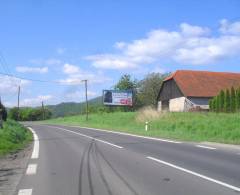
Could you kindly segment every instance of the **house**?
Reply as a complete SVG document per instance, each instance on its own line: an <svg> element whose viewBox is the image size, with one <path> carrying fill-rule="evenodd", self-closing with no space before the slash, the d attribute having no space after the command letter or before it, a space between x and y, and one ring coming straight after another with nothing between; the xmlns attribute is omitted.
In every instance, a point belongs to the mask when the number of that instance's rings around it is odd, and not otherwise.
<svg viewBox="0 0 240 195"><path fill-rule="evenodd" d="M178 70L170 76L164 80L158 95L158 110L160 111L164 110L180 112L183 111L188 111L194 109L209 109L209 100L216 96L222 89L224 90L232 87L236 88L240 87L240 73L217 72L201 71L182 70Z"/></svg>

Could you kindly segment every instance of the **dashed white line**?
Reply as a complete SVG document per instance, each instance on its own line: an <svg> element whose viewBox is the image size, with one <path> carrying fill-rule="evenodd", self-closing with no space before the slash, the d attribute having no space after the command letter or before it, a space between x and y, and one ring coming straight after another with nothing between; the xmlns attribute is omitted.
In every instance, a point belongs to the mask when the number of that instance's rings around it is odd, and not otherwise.
<svg viewBox="0 0 240 195"><path fill-rule="evenodd" d="M60 130L69 132L75 134L85 137L91 139L104 143L117 148L121 149L124 147L121 146L117 146L119 145L113 144L111 143L103 140L97 139L93 137L83 134L73 131L63 128L59 127L51 126L48 127L55 128L60 129Z"/></svg>
<svg viewBox="0 0 240 195"><path fill-rule="evenodd" d="M100 129L96 128L84 127L76 126L72 126L70 127L74 127L86 129L98 131L102 131L103 132L116 134L129 136L136 137L140 138L153 140L157 141L166 142L179 144L182 143L182 142L170 140L157 138L144 136L131 134L127 133L119 132L115 132L115 131Z"/></svg>
<svg viewBox="0 0 240 195"><path fill-rule="evenodd" d="M168 166L179 170L193 175L201 178L206 180L220 185L233 190L240 192L240 188L223 182L209 177L195 172L175 165L159 159L153 157L147 156L149 157L145 157L147 158L154 161Z"/></svg>
<svg viewBox="0 0 240 195"><path fill-rule="evenodd" d="M37 159L39 156L39 140L37 135L34 130L30 127L29 128L33 134L34 140L34 146L31 158L33 159Z"/></svg>
<svg viewBox="0 0 240 195"><path fill-rule="evenodd" d="M212 150L216 150L216 148L202 145L196 145L196 147L208 149Z"/></svg>
<svg viewBox="0 0 240 195"><path fill-rule="evenodd" d="M18 195L31 195L32 193L32 189L21 189L20 191L19 189Z"/></svg>
<svg viewBox="0 0 240 195"><path fill-rule="evenodd" d="M37 164L29 164L27 170L26 171L26 175L32 175L36 174L37 170Z"/></svg>

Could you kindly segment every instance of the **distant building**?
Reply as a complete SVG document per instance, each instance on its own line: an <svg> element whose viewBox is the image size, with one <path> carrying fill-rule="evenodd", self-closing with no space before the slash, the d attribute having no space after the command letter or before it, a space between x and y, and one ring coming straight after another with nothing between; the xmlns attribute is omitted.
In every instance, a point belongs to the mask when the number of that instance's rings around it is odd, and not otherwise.
<svg viewBox="0 0 240 195"><path fill-rule="evenodd" d="M187 111L195 109L209 109L209 100L218 94L222 89L224 90L232 87L236 88L240 87L240 73L215 72L201 71L179 70L164 80L159 93L158 98L158 110L160 111L164 110L180 112L183 111Z"/></svg>

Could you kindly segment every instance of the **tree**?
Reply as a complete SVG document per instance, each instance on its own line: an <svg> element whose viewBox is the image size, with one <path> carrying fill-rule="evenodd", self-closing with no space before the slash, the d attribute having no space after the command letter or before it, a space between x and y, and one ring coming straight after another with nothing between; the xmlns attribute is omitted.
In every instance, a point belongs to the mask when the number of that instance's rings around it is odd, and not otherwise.
<svg viewBox="0 0 240 195"><path fill-rule="evenodd" d="M1 99L0 101L0 112L2 113L0 113L2 117L2 120L5 121L7 120L7 111L5 107L1 102Z"/></svg>
<svg viewBox="0 0 240 195"><path fill-rule="evenodd" d="M231 102L230 98L231 100L229 89L227 89L225 94L224 107L225 112L230 112L231 108L231 106L230 103L231 105L230 100Z"/></svg>
<svg viewBox="0 0 240 195"><path fill-rule="evenodd" d="M19 108L15 107L11 109L10 108L9 114L9 118L14 119L12 120L17 120L18 118L18 109Z"/></svg>
<svg viewBox="0 0 240 195"><path fill-rule="evenodd" d="M219 96L219 102L220 112L223 112L224 110L224 106L225 92L222 90L221 89Z"/></svg>
<svg viewBox="0 0 240 195"><path fill-rule="evenodd" d="M138 107L139 103L139 101L137 95L137 81L136 79L132 79L130 75L128 74L126 74L122 76L118 82L114 87L114 89L119 90L132 90L133 92L133 106L132 108L128 107L124 107L120 109L120 110L125 111L130 111L134 110ZM115 111L115 110L119 110L118 108L110 108L110 110Z"/></svg>
<svg viewBox="0 0 240 195"><path fill-rule="evenodd" d="M230 110L231 112L235 112L236 110L236 93L234 88L232 86L231 91L231 93L230 97L231 95L230 100Z"/></svg>
<svg viewBox="0 0 240 195"><path fill-rule="evenodd" d="M149 106L147 105L153 106L157 106L157 97L163 81L169 74L151 73L144 78L144 79L139 82L138 83L138 97L140 101L144 106Z"/></svg>
<svg viewBox="0 0 240 195"><path fill-rule="evenodd" d="M215 111L216 113L217 109L217 98L215 96L213 99L213 111Z"/></svg>
<svg viewBox="0 0 240 195"><path fill-rule="evenodd" d="M217 96L216 97L216 112L220 112L220 95L219 95Z"/></svg>
<svg viewBox="0 0 240 195"><path fill-rule="evenodd" d="M239 87L236 91L236 111L238 111L239 113L240 109L240 89Z"/></svg>
<svg viewBox="0 0 240 195"><path fill-rule="evenodd" d="M132 80L130 75L128 74L126 74L122 76L118 82L114 87L114 89L121 90L132 90L136 89L137 85L137 80Z"/></svg>
<svg viewBox="0 0 240 195"><path fill-rule="evenodd" d="M213 111L213 99L209 100L209 110L212 111Z"/></svg>
<svg viewBox="0 0 240 195"><path fill-rule="evenodd" d="M44 113L45 119L47 119L51 118L52 114L52 113L49 109L45 108L44 110L41 108L21 108L19 111L19 120L22 121L33 121L42 120L43 118L43 111ZM9 112L9 117L12 119L17 120L18 118L18 108L12 108Z"/></svg>

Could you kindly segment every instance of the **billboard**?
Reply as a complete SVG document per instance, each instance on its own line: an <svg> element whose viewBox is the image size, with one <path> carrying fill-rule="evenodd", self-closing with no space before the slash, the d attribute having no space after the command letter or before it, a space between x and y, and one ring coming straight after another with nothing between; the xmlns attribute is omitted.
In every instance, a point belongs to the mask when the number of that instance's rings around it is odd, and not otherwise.
<svg viewBox="0 0 240 195"><path fill-rule="evenodd" d="M122 106L132 106L133 104L132 97L133 99L133 94L132 90L103 90L103 104L105 105Z"/></svg>

